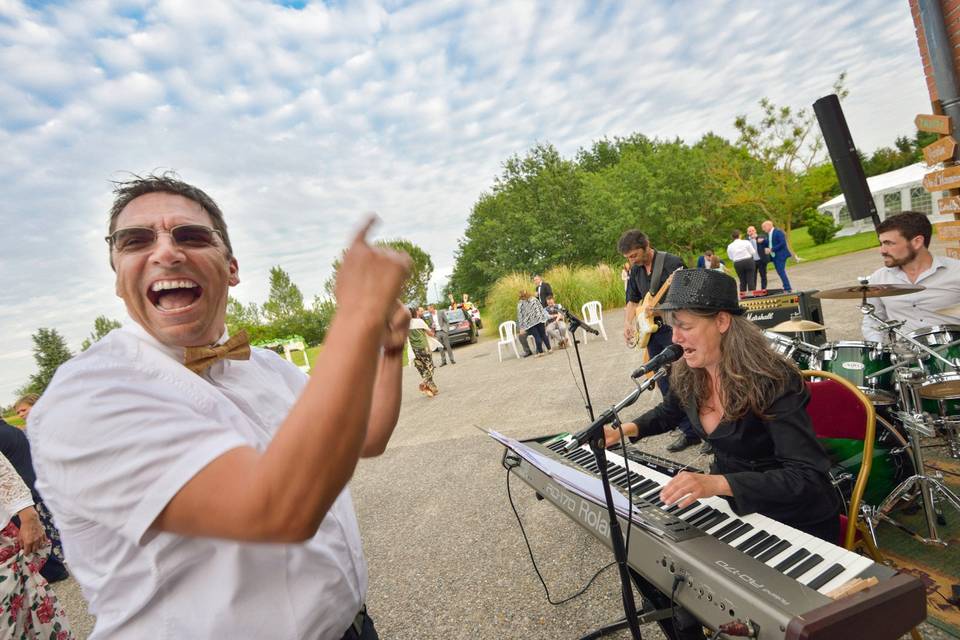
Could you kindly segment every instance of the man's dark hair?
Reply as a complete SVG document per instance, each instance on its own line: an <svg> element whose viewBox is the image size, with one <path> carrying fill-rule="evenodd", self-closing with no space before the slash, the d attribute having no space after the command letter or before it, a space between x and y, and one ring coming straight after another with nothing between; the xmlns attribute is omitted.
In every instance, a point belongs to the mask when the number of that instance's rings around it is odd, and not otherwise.
<svg viewBox="0 0 960 640"><path fill-rule="evenodd" d="M234 255L222 212L212 198L200 189L181 180L178 174L172 171L166 171L161 174L149 174L145 176L133 175L130 180L114 182L114 201L110 211L109 227L108 234L112 234L116 229L117 218L126 206L137 197L151 193L159 192L182 196L199 204L209 215L214 228L219 232L226 247L228 259Z"/></svg>
<svg viewBox="0 0 960 640"><path fill-rule="evenodd" d="M713 251L708 249L704 251L704 256L707 257L711 257L715 254L714 253Z"/></svg>
<svg viewBox="0 0 960 640"><path fill-rule="evenodd" d="M923 236L925 247L929 247L932 235L932 226L928 218L925 214L913 211L904 211L904 212L888 217L877 226L877 234L889 231L899 231L908 241L919 235Z"/></svg>
<svg viewBox="0 0 960 640"><path fill-rule="evenodd" d="M646 234L636 229L632 229L624 232L621 236L618 242L618 252L622 255L630 252L636 249L645 249L649 247L649 240Z"/></svg>
<svg viewBox="0 0 960 640"><path fill-rule="evenodd" d="M734 230L731 235L732 239L740 239L741 235L740 231L738 230Z"/></svg>

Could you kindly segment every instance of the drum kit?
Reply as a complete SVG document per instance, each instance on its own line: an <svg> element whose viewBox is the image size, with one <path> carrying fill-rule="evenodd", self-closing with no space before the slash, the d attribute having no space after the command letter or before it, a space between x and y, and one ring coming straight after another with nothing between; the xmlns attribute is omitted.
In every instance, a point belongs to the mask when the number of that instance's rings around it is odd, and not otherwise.
<svg viewBox="0 0 960 640"><path fill-rule="evenodd" d="M907 333L902 330L904 322L880 319L866 299L902 295L921 291L924 287L892 284L872 285L861 277L857 286L820 291L813 296L823 299L858 299L860 311L875 322L878 329L888 337L884 343L865 341L838 341L816 346L799 340L800 333L827 329L824 325L794 316L764 332L773 349L796 362L801 369L826 371L843 377L859 388L876 407L877 437L873 467L862 507L863 517L876 544L874 528L881 520L890 523L926 544L947 545L938 533L937 526L946 524L940 504L946 502L960 513L960 496L943 483L943 470L929 467L924 460L924 447L943 444L949 457L960 459L960 324L930 327ZM923 509L928 531L926 536L912 531L892 518L890 514L894 507L914 503ZM834 476L835 484L839 485L853 476L840 466ZM937 310L940 314L960 317L960 304ZM861 462L851 455L857 469ZM793 333L792 339L780 333Z"/></svg>

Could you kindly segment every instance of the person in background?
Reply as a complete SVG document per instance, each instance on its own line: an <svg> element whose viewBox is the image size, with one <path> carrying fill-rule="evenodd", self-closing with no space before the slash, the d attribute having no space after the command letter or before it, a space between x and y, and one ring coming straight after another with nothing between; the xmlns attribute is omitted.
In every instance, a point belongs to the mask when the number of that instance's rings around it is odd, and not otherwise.
<svg viewBox="0 0 960 640"><path fill-rule="evenodd" d="M759 259L755 261L755 276L751 286L752 291L757 289L757 277L759 277L760 290L767 290L767 265L770 261L769 256L766 251L768 244L768 240L765 234L758 234L755 226L747 226L747 239L751 244L758 255Z"/></svg>
<svg viewBox="0 0 960 640"><path fill-rule="evenodd" d="M49 511L35 487L36 477L28 439L23 430L13 426L0 419L0 452L14 467L21 479L31 492L35 509L50 545L49 553L40 573L51 584L68 578L69 574L65 566L60 534ZM25 409L17 412L25 421L29 415L29 410L39 397L34 393L16 400L15 407ZM15 519L14 523L19 526L20 522Z"/></svg>
<svg viewBox="0 0 960 640"><path fill-rule="evenodd" d="M786 265L788 258L792 255L789 249L785 232L778 228L776 228L771 220L767 220L762 223L762 229L767 236L769 246L764 250L770 258L781 281L785 292L791 292L792 288L786 272Z"/></svg>
<svg viewBox="0 0 960 640"><path fill-rule="evenodd" d="M752 244L748 241L741 238L739 230L732 232L732 240L726 249L728 257L732 262L739 280L739 291L744 292L750 290L755 280L755 262L759 257Z"/></svg>
<svg viewBox="0 0 960 640"><path fill-rule="evenodd" d="M0 457L0 569L0 637L21 640L74 640L75 636L66 615L53 590L49 588L40 571L48 555L48 542L33 503L32 493L9 460L4 455Z"/></svg>
<svg viewBox="0 0 960 640"><path fill-rule="evenodd" d="M432 397L438 394L439 390L433 378L434 368L429 340L434 335L434 331L426 324L419 309L411 307L410 312L411 320L410 320L408 340L412 353L412 360L422 380L418 389L425 395Z"/></svg>
<svg viewBox="0 0 960 640"><path fill-rule="evenodd" d="M624 328L624 340L630 346L636 335L636 315L646 294L656 295L672 273L686 267L681 257L655 250L646 234L639 230L632 229L624 232L618 241L617 249L632 265L629 284L627 289ZM655 320L659 326L658 330L650 336L647 348L649 358L653 358L672 343L672 331L669 325L657 316ZM671 452L679 452L702 441L686 418L682 418L676 426L681 431L676 440L666 448ZM669 378L660 378L658 385L664 398L669 392ZM699 450L703 453L710 453L709 442L704 441Z"/></svg>
<svg viewBox="0 0 960 640"><path fill-rule="evenodd" d="M875 307L875 315L884 320L904 321L901 331L913 332L923 327L959 324L957 317L937 312L941 309L960 303L960 260L933 255L929 250L932 233L932 227L928 217L922 213L907 211L885 218L877 228L880 250L884 265L869 276L869 284L923 285L924 290L904 295L867 299ZM889 335L880 331L873 317L865 315L862 321L862 330L865 340L877 342L889 341Z"/></svg>
<svg viewBox="0 0 960 640"><path fill-rule="evenodd" d="M628 285L630 272L630 262L625 262L621 270L621 278L623 282L625 291Z"/></svg>
<svg viewBox="0 0 960 640"><path fill-rule="evenodd" d="M719 258L719 257L715 255L710 255L710 262L708 268L712 270L721 272L722 273L726 273L726 269L725 266Z"/></svg>
<svg viewBox="0 0 960 640"><path fill-rule="evenodd" d="M563 307L555 302L554 296L550 295L547 299L547 305L545 310L549 318L545 325L547 336L561 348L567 348L569 343L567 327L563 317Z"/></svg>
<svg viewBox="0 0 960 640"><path fill-rule="evenodd" d="M698 256L696 268L710 268L711 258L715 255L713 251L708 249Z"/></svg>
<svg viewBox="0 0 960 640"><path fill-rule="evenodd" d="M14 404L15 410L18 416L26 422L33 405L39 400L39 394L33 393L29 393L20 397Z"/></svg>
<svg viewBox="0 0 960 640"><path fill-rule="evenodd" d="M533 281L536 287L536 297L544 308L547 304L547 298L553 295L552 288L550 284L542 280L541 275L535 275Z"/></svg>
<svg viewBox="0 0 960 640"><path fill-rule="evenodd" d="M437 310L434 304L428 306L433 331L435 337L443 347L440 351L442 360L440 366L446 366L448 355L451 364L455 364L455 360L449 338L449 323L444 310Z"/></svg>
<svg viewBox="0 0 960 640"><path fill-rule="evenodd" d="M517 325L523 342L525 334L533 334L538 358L544 354L544 348L548 354L551 350L549 339L546 334L545 324L548 319L547 313L536 297L532 296L529 291L524 290L519 292L519 301L517 307Z"/></svg>

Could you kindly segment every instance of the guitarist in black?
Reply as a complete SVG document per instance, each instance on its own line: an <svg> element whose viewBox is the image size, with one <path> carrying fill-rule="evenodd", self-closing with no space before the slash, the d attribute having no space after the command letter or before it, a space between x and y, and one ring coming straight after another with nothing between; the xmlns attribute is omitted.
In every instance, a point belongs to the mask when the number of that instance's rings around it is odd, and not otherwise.
<svg viewBox="0 0 960 640"><path fill-rule="evenodd" d="M636 318L639 306L646 294L655 295L670 275L678 269L686 267L681 257L664 252L654 250L646 234L636 229L624 231L618 242L618 252L624 256L631 266L626 288L626 304L624 324L624 338L629 345L636 339ZM651 335L647 348L649 357L653 358L672 343L672 328L657 317L656 321L660 328ZM678 452L702 441L693 429L688 419L684 417L679 425L680 434L676 440L667 447L668 451ZM665 398L669 390L669 379L665 377L658 381L659 388ZM711 453L710 444L705 442L701 447L701 453Z"/></svg>

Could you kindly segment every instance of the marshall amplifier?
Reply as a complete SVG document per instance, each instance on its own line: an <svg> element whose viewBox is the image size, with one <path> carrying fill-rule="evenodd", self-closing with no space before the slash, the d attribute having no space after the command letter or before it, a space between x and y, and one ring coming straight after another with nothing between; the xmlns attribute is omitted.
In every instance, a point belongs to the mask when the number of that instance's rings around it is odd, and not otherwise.
<svg viewBox="0 0 960 640"><path fill-rule="evenodd" d="M744 310L744 316L762 329L766 330L782 322L790 320L793 314L799 314L800 319L810 320L824 325L820 299L812 297L816 290L741 299L740 305ZM801 340L814 345L822 345L825 341L825 332L821 331L801 333Z"/></svg>

